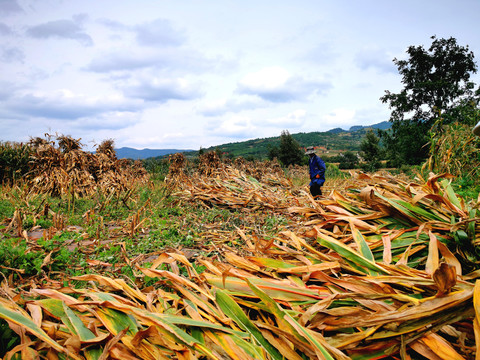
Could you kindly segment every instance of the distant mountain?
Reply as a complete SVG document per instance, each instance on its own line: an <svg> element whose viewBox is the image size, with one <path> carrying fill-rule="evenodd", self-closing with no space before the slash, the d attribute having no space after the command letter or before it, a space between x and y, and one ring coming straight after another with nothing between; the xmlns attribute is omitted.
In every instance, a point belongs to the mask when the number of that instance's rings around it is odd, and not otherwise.
<svg viewBox="0 0 480 360"><path fill-rule="evenodd" d="M327 133L331 133L336 134L343 132L344 132L346 131L341 128L333 128L335 129L328 130ZM352 131L354 130L349 130Z"/></svg>
<svg viewBox="0 0 480 360"><path fill-rule="evenodd" d="M356 131L367 128L371 128L375 129L386 130L390 128L391 127L391 123L387 121L383 121L383 122L376 124L368 126L364 126L360 125L350 127L349 131Z"/></svg>
<svg viewBox="0 0 480 360"><path fill-rule="evenodd" d="M154 157L158 157L180 152L193 151L191 150L167 149L148 149L148 148L140 150L132 148L126 147L120 148L115 150L117 158L121 159L124 158L137 160L138 159L144 159Z"/></svg>

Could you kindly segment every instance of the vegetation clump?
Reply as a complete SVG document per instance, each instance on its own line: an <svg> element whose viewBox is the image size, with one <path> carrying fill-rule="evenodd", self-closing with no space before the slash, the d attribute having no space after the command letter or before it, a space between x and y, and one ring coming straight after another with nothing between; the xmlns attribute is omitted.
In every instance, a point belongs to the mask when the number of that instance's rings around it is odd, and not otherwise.
<svg viewBox="0 0 480 360"><path fill-rule="evenodd" d="M27 144L11 142L0 142L0 181L4 184L11 184L22 179L29 171L30 168L29 163L32 151L31 147Z"/></svg>
<svg viewBox="0 0 480 360"><path fill-rule="evenodd" d="M32 193L44 193L54 196L62 196L69 195L75 198L92 195L98 191L107 194L127 192L133 184L147 180L147 173L138 161L133 167L128 161L117 160L113 146L113 141L107 140L99 145L95 154L83 151L81 147L80 139L75 139L64 135L56 137L56 142L50 138L46 139L36 138L31 140L30 145L32 149L32 154L30 160L30 169L27 180Z"/></svg>

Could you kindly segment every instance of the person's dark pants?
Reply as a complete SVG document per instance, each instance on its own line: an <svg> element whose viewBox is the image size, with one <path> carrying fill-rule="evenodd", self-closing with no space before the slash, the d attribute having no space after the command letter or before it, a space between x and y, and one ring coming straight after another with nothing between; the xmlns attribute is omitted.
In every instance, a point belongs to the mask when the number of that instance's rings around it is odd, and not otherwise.
<svg viewBox="0 0 480 360"><path fill-rule="evenodd" d="M316 196L320 196L322 195L321 186L319 184L315 184L315 183L311 185L310 188L311 195L315 198Z"/></svg>

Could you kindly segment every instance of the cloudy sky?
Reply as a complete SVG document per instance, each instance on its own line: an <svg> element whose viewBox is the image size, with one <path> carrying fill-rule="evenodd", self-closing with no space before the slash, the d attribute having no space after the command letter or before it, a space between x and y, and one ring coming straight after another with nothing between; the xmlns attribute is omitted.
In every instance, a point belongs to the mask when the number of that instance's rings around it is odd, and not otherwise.
<svg viewBox="0 0 480 360"><path fill-rule="evenodd" d="M86 148L91 148L105 139L114 139L117 147L195 149L250 139L277 136L285 129L292 133L330 130L337 127L348 129L354 125L370 125L389 119L389 108L379 100L386 90L397 92L402 86L393 58L406 58L405 50L411 45L430 46L432 34L442 38L455 37L460 45L468 45L475 55L478 65L480 57L480 0L406 0L400 1L360 0L9 0L0 0L0 141L28 141L30 137L59 133L81 139ZM472 80L479 84L480 77L476 74Z"/></svg>

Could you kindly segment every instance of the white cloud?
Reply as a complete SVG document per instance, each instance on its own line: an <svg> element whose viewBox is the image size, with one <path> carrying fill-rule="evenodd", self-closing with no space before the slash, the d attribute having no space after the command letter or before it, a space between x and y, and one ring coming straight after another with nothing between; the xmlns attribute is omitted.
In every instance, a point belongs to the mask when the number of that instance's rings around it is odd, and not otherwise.
<svg viewBox="0 0 480 360"><path fill-rule="evenodd" d="M256 126L254 126L250 117L238 115L233 115L228 118L220 121L211 122L209 125L209 130L215 135L230 138L238 138L253 137L257 129Z"/></svg>
<svg viewBox="0 0 480 360"><path fill-rule="evenodd" d="M9 15L11 14L23 12L23 11L22 7L18 4L18 1L14 0L0 0L0 14Z"/></svg>
<svg viewBox="0 0 480 360"><path fill-rule="evenodd" d="M240 82L240 86L261 92L264 91L274 91L279 88L282 88L291 77L290 73L285 69L281 67L278 66L274 67L269 67L262 69L258 72L252 73L247 74Z"/></svg>
<svg viewBox="0 0 480 360"><path fill-rule="evenodd" d="M93 39L87 33L83 31L81 24L83 22L84 16L80 15L71 20L64 19L52 21L30 27L26 31L27 35L38 39L59 38L75 40L81 44L87 46L93 46Z"/></svg>
<svg viewBox="0 0 480 360"><path fill-rule="evenodd" d="M94 97L81 94L76 94L69 90L65 89L60 89L56 91L47 93L41 92L29 92L9 98L6 104L6 108L10 111L17 114L30 117L74 120L89 117L96 117L104 113L115 111L125 111L129 112L138 110L142 107L141 102L126 99L118 95L112 95L104 97Z"/></svg>
<svg viewBox="0 0 480 360"><path fill-rule="evenodd" d="M306 110L302 109L298 109L284 116L273 118L266 120L266 125L274 126L279 128L286 129L299 129L305 123L307 114Z"/></svg>
<svg viewBox="0 0 480 360"><path fill-rule="evenodd" d="M180 149L193 149L195 148L188 144L192 140L192 135L179 132L163 132L155 132L148 135L137 137L130 134L125 134L121 135L118 144L121 146L134 146L139 149L148 148L160 148L165 149L169 148ZM181 147L177 146L180 144L186 144Z"/></svg>
<svg viewBox="0 0 480 360"><path fill-rule="evenodd" d="M100 73L105 73L117 71L131 71L144 68L151 67L151 66L162 67L165 61L160 54L152 53L144 53L128 52L123 50L121 51L110 52L96 57L85 67L85 70Z"/></svg>
<svg viewBox="0 0 480 360"><path fill-rule="evenodd" d="M188 71L195 72L213 68L216 64L218 60L212 60L195 51L190 49L156 48L147 50L129 49L125 48L106 52L95 57L85 68L85 70L100 73L105 73L125 71L133 71L150 68L167 71L179 71L184 72Z"/></svg>
<svg viewBox="0 0 480 360"><path fill-rule="evenodd" d="M355 56L355 63L360 69L365 70L372 68L384 73L397 73L397 69L392 60L395 57L390 54L376 46L369 46L361 49Z"/></svg>
<svg viewBox="0 0 480 360"><path fill-rule="evenodd" d="M13 34L13 32L11 28L5 24L4 23L0 23L0 35L6 36L4 35L9 35Z"/></svg>
<svg viewBox="0 0 480 360"><path fill-rule="evenodd" d="M239 81L237 92L245 94L256 95L268 101L275 102L287 102L299 100L305 101L312 96L325 93L332 87L329 82L317 80L306 80L299 76L293 76L285 69L276 65L275 67L267 67L253 73L249 73Z"/></svg>
<svg viewBox="0 0 480 360"><path fill-rule="evenodd" d="M130 81L125 85L120 87L124 94L128 97L141 99L146 101L163 102L170 100L189 100L199 98L203 94L199 85L192 82L184 78L158 78L160 77L145 78L141 77Z"/></svg>
<svg viewBox="0 0 480 360"><path fill-rule="evenodd" d="M219 116L231 112L235 113L243 111L255 109L262 108L268 105L266 102L257 96L243 95L241 96L235 96L228 99L219 99L207 101L203 101L200 105L196 106L196 112L204 116Z"/></svg>
<svg viewBox="0 0 480 360"><path fill-rule="evenodd" d="M335 109L323 117L323 120L332 127L335 128L339 127L342 128L347 125L352 126L355 116L355 110L347 109Z"/></svg>
<svg viewBox="0 0 480 360"><path fill-rule="evenodd" d="M81 131L90 130L88 131L111 130L117 130L127 128L140 121L141 119L141 112L119 111L113 110L109 111L100 113L93 117L88 116L81 119L81 121L71 121L69 126L73 129L80 129Z"/></svg>
<svg viewBox="0 0 480 360"><path fill-rule="evenodd" d="M301 60L306 60L313 63L318 64L327 64L332 62L339 57L339 53L335 46L332 42L328 41L323 41L325 42L317 43L308 47L304 53L303 52L299 58Z"/></svg>
<svg viewBox="0 0 480 360"><path fill-rule="evenodd" d="M173 29L171 22L165 19L157 19L153 21L145 24L143 24L135 27L136 33L136 37L137 41L140 45L149 46L179 46L184 42L185 38L184 34L180 32Z"/></svg>
<svg viewBox="0 0 480 360"><path fill-rule="evenodd" d="M0 49L0 61L4 62L5 63L23 63L25 59L25 55L22 49L21 49L17 47L4 47Z"/></svg>
<svg viewBox="0 0 480 360"><path fill-rule="evenodd" d="M5 104L7 99L9 99L13 97L15 93L19 89L19 85L15 83L7 81L4 81L0 80L0 100Z"/></svg>
<svg viewBox="0 0 480 360"><path fill-rule="evenodd" d="M389 108L379 100L386 89L397 92L401 87L401 80L392 61L393 57L402 58L409 45L429 45L431 34L424 31L428 28L440 37L454 36L461 45L467 45L476 54L480 54L480 40L475 29L480 2L465 0L454 2L426 0L420 3L410 0L400 3L315 2L303 0L293 5L285 1L272 4L250 0L239 2L185 0L181 2L163 1L106 0L90 2L55 0L0 0L0 65L2 72L0 83L0 140L18 140L26 130L36 137L46 131L71 133L76 138L116 138L122 146L145 145L149 147L196 148L213 146L228 142L279 135L285 128L291 132L326 131L336 127L348 128L353 125L369 125L389 119ZM480 83L478 73L471 80Z"/></svg>

